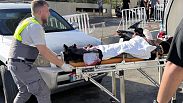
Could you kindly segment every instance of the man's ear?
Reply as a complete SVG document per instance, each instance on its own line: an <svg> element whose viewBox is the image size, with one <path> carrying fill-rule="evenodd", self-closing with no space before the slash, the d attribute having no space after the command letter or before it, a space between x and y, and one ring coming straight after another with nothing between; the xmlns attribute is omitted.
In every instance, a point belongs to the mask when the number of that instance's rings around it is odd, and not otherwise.
<svg viewBox="0 0 183 103"><path fill-rule="evenodd" d="M66 51L68 48L68 46L64 44L63 46Z"/></svg>

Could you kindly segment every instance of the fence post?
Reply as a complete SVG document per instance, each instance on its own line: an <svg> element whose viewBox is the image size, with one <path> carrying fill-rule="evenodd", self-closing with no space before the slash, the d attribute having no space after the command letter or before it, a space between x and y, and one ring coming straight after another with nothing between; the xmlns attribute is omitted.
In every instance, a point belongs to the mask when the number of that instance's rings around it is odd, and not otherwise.
<svg viewBox="0 0 183 103"><path fill-rule="evenodd" d="M136 22L141 21L142 21L140 27L144 28L143 27L145 26L146 22L146 12L144 7L137 7L139 8L126 9L122 10L122 21L121 19L122 23L121 21L122 25L122 29L125 30L127 30L129 26ZM121 25L120 23L119 27Z"/></svg>
<svg viewBox="0 0 183 103"><path fill-rule="evenodd" d="M77 22L79 26L79 30L86 33L87 35L89 33L90 29L89 21L89 17L87 13L82 13L80 14L76 14L63 16L69 23L76 22Z"/></svg>

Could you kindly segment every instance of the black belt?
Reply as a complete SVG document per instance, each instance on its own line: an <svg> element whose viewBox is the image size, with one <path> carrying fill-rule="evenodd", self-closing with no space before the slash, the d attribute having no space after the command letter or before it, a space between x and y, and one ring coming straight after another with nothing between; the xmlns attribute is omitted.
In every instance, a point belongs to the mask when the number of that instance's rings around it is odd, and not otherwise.
<svg viewBox="0 0 183 103"><path fill-rule="evenodd" d="M26 60L19 59L9 58L8 61L15 62L32 62L32 63L36 60L34 59L24 59Z"/></svg>

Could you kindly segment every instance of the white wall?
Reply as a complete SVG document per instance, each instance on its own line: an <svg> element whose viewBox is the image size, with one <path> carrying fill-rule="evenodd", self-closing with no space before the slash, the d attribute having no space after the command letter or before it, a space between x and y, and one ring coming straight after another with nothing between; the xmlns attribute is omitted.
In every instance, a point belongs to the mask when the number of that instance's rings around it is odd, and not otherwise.
<svg viewBox="0 0 183 103"><path fill-rule="evenodd" d="M98 8L98 5L96 4L83 3L79 3L65 2L48 2L50 7L55 10L60 14L63 15L69 15L78 13L77 11L76 13L76 8ZM111 5L105 4L103 6L106 10L107 8L107 13L104 13L104 16L111 16ZM98 15L98 13L90 12L87 13L90 15Z"/></svg>
<svg viewBox="0 0 183 103"><path fill-rule="evenodd" d="M137 1L140 1L138 0L130 0L130 7L132 8L137 6Z"/></svg>

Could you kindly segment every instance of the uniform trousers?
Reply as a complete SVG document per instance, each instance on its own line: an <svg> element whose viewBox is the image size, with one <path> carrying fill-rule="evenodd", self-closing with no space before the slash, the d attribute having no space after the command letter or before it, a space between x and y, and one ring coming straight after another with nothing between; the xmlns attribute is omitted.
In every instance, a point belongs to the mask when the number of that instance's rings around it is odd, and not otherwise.
<svg viewBox="0 0 183 103"><path fill-rule="evenodd" d="M17 85L19 91L15 98L13 103L24 103L29 99L32 94L36 96L38 103L51 103L50 95L50 91L44 80L42 78L37 68L33 66L30 64L23 62L10 62L12 61L8 62L8 69L11 73L16 85Z"/></svg>

